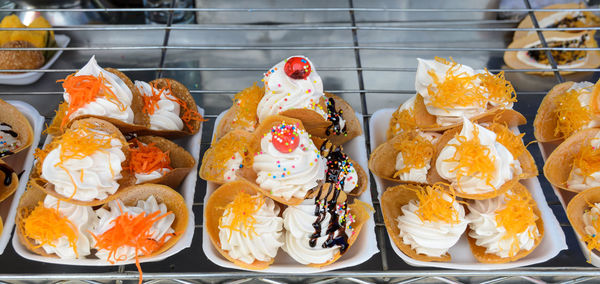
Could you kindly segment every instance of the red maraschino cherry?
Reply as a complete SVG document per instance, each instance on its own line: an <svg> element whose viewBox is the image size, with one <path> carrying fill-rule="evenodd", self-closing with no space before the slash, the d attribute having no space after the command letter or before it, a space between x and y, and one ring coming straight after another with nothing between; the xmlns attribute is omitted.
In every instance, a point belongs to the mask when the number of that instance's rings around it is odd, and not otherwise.
<svg viewBox="0 0 600 284"><path fill-rule="evenodd" d="M289 153L293 151L298 147L300 139L296 127L292 125L288 125L282 124L281 126L273 128L271 132L272 132L272 141L273 145L279 152L284 153Z"/></svg>
<svg viewBox="0 0 600 284"><path fill-rule="evenodd" d="M309 62L306 58L302 57L292 57L287 60L284 66L284 70L286 74L290 77L294 79L306 79L310 74L312 70Z"/></svg>

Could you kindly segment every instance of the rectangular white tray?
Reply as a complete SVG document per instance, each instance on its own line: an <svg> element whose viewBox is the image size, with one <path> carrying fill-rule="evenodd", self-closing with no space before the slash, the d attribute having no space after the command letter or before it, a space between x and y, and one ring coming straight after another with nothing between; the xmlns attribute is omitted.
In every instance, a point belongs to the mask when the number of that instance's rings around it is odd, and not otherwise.
<svg viewBox="0 0 600 284"><path fill-rule="evenodd" d="M44 126L44 119L34 107L22 101L18 101L8 100L7 102L16 107L28 120L33 130L33 138L32 145L27 149L5 159L6 162L18 173L23 172L19 180L18 188L12 196L0 203L0 215L4 223L4 227L1 233L0 240L0 254L2 254L8 243L14 226L18 203L22 194L25 191L34 160L33 154L39 143L42 130Z"/></svg>
<svg viewBox="0 0 600 284"><path fill-rule="evenodd" d="M349 267L361 264L369 259L379 251L377 245L375 233L375 223L372 215L363 227L356 241L350 249L337 261L327 266L320 268L310 267L297 262L280 249L273 264L266 269L258 272L295 274L304 273L316 273ZM366 171L368 171L364 135L361 135L344 144L344 151ZM218 265L223 267L244 270L249 270L237 266L223 257L214 247L207 233L203 231L203 240L202 247L205 254L209 260ZM203 204L205 205L210 195L218 188L218 184L211 182L207 182L207 189ZM370 188L370 184L367 184L367 190L357 199L372 205ZM217 118L215 122L215 128L225 113L224 111ZM356 113L357 116L362 125L362 115Z"/></svg>
<svg viewBox="0 0 600 284"><path fill-rule="evenodd" d="M11 85L27 85L35 82L46 72L37 72L33 71L29 72L14 74L0 74L0 84ZM66 48L70 41L70 37L66 35L60 34L55 34L55 40L58 48ZM62 54L63 50L57 50L53 56L39 69L44 70L49 69L52 65L58 58Z"/></svg>
<svg viewBox="0 0 600 284"><path fill-rule="evenodd" d="M456 269L481 270L491 270L515 268L544 262L554 257L562 250L567 249L564 233L548 205L545 198L541 187L537 178L532 178L521 181L529 190L536 202L541 212L544 223L544 236L540 244L531 254L517 261L501 264L485 264L477 261L472 255L465 233L461 238L456 245L451 248L449 252L452 256L451 262L427 262L415 260L404 254L395 244L391 238L389 238L391 244L396 254L402 258L408 265ZM395 109L389 108L376 111L372 116L370 122L371 150L373 150L378 146L386 141L386 132L392 115ZM387 187L397 185L397 184L374 176L378 191L379 197Z"/></svg>
<svg viewBox="0 0 600 284"><path fill-rule="evenodd" d="M590 253L585 243L581 239L580 235L575 232L581 251L589 262L596 267L600 267L600 256L596 253ZM563 208L566 212L567 205L570 201L576 194L573 192L562 190L558 188L553 185L551 185ZM547 158L554 150L559 144L551 142L547 143L540 142L538 145L540 149L544 162L545 162Z"/></svg>
<svg viewBox="0 0 600 284"><path fill-rule="evenodd" d="M189 215L188 224L185 234L182 237L175 245L166 251L154 257L140 258L140 263L160 261L179 252L184 249L190 247L194 235L195 221L194 214L192 209L194 198L196 183L198 175L197 171L199 162L199 157L202 134L202 123L198 133L192 136L180 138L173 141L191 153L196 162L190 172L179 187L179 191L185 200ZM80 259L70 260L51 257L47 257L35 254L31 252L21 244L18 237L15 232L12 240L12 244L16 252L21 256L27 259L42 262L58 264L90 266L105 266L134 264L136 259L121 261L114 264L109 263L100 259ZM204 116L204 109L198 107L198 112ZM44 144L50 142L51 136L48 136Z"/></svg>

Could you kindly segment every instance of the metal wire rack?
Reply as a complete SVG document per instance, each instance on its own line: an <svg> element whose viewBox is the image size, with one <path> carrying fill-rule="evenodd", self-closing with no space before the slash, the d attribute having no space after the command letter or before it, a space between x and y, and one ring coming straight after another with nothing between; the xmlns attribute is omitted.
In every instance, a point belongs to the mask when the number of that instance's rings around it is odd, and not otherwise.
<svg viewBox="0 0 600 284"><path fill-rule="evenodd" d="M298 4L275 0L266 5L259 1L234 2L207 0L196 0L196 8L153 8L0 10L8 12L120 13L138 19L148 12L164 12L169 14L167 23L162 25L146 25L139 22L115 25L56 26L50 30L69 35L73 41L67 48L42 48L37 50L64 50L63 54L51 69L37 71L46 73L40 81L28 86L5 86L0 89L0 98L22 100L34 105L49 121L62 98L62 91L56 81L75 71L94 53L102 66L117 67L135 79L151 80L157 77L172 77L187 85L199 105L206 109L206 117L210 119L205 125L201 156L208 149L215 117L230 106L234 94L261 78L262 72L283 58L300 52L311 58L323 78L326 90L340 95L364 116L364 133L369 138L369 120L372 113L381 108L394 107L414 93L414 74L416 70L416 57L451 56L458 62L477 68L487 67L492 72L504 71L517 90L519 102L515 106L530 122L520 130L527 133L525 141L533 140L532 121L542 98L551 87L566 80L598 80L599 69L580 68L572 75L562 77L551 54L551 50L596 50L600 48L550 48L541 31L568 30L563 28L540 28L529 0L524 0L522 9L492 8L498 6L498 1L385 1L336 0L327 2L309 1ZM473 282L490 283L545 282L570 283L591 282L600 277L600 271L587 263L579 250L574 234L556 197L544 177L539 176L546 198L566 233L569 249L550 261L530 267L496 271L467 271L409 267L393 253L383 223L375 186L372 181L377 236L380 252L364 264L344 270L311 275L284 275L231 271L212 264L201 251L202 225L197 225L192 247L162 262L144 264L144 280L148 283L172 282L185 283L234 283L255 282L278 283L328 283L332 282L365 283L393 282L398 283L468 283ZM75 267L36 263L22 259L9 247L0 258L0 280L7 283L77 281L92 283L129 282L137 281L138 275L134 266L104 267ZM543 47L512 50L542 50L549 56L554 76L544 77L526 74L534 69L509 69L503 66L502 57L513 31L536 31ZM194 209L197 224L202 224L204 181L198 180ZM195 13L197 24L179 25L172 22L175 11ZM516 29L521 18L507 17L516 13L532 19L534 28ZM537 148L530 147L540 169L543 161ZM367 138L365 147L369 153L370 143ZM600 8L588 8L593 12L600 12Z"/></svg>

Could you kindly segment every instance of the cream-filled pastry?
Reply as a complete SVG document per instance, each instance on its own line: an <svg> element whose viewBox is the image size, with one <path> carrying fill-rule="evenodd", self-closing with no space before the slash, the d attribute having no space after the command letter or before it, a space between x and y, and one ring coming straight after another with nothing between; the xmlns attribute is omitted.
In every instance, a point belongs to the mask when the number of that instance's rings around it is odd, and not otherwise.
<svg viewBox="0 0 600 284"><path fill-rule="evenodd" d="M325 182L335 184L337 185L347 194L359 187L359 175L354 164L344 152L342 146L336 145L328 141L327 141L321 145L320 150L322 156L326 159L327 167L325 177Z"/></svg>
<svg viewBox="0 0 600 284"><path fill-rule="evenodd" d="M219 231L218 235L222 250L226 251L230 257L248 264L252 264L256 261L267 262L272 262L277 254L279 248L284 244L283 233L283 220L279 215L280 208L274 201L259 194L251 195L242 191L237 194L234 200L227 205L219 221L218 227Z"/></svg>
<svg viewBox="0 0 600 284"><path fill-rule="evenodd" d="M143 143L136 139L133 139L130 143L130 152L129 169L134 175L136 179L135 184L138 184L153 180L160 178L172 170L170 157L169 153L163 151L152 143L148 144Z"/></svg>
<svg viewBox="0 0 600 284"><path fill-rule="evenodd" d="M396 172L394 173L393 178L397 178L406 182L427 183L427 178L429 170L431 167L431 160L433 156L434 145L441 134L433 132L424 132L415 130L404 132L401 136L399 140L395 142L393 146L398 152L396 156L395 168Z"/></svg>
<svg viewBox="0 0 600 284"><path fill-rule="evenodd" d="M567 181L566 186L569 190L582 191L586 189L600 186L600 134L598 134L588 141L582 141L583 145L580 151L575 157L572 164L572 168Z"/></svg>
<svg viewBox="0 0 600 284"><path fill-rule="evenodd" d="M135 85L138 89L144 100L144 106L142 110L149 116L150 122L150 129L155 130L183 130L184 126L184 123L180 117L180 104L175 96L171 92L170 88L167 87L159 89L152 85L143 81L135 81Z"/></svg>

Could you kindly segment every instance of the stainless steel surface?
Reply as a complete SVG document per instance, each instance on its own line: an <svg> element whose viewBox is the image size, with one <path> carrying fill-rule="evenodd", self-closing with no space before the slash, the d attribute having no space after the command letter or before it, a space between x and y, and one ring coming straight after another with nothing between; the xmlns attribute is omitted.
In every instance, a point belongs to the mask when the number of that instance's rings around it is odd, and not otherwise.
<svg viewBox="0 0 600 284"><path fill-rule="evenodd" d="M526 74L531 69L505 70L502 57L520 20L498 19L500 14L519 12L524 15L537 9L498 9L498 1L457 0L403 1L378 0L368 1L346 0L318 1L250 0L242 1L197 0L195 9L167 9L163 11L194 11L198 25L104 25L56 26L55 32L68 34L73 40L61 57L36 84L28 86L6 86L0 89L0 98L23 100L35 106L47 119L51 119L58 104L62 99L60 85L54 82L77 70L95 53L100 65L120 68L133 79L152 80L160 74L182 81L191 91L198 104L205 108L207 114L201 156L208 147L215 117L231 105L231 100L236 92L260 80L263 72L283 58L296 54L303 54L310 57L323 79L325 89L341 95L357 110L365 113L365 132L369 132L368 121L372 113L380 108L395 107L415 92L414 85L417 57L451 56L458 62L496 72L503 70L517 89L519 102L514 107L524 113L530 123L520 129L526 133L525 141L533 141L532 122L538 106L546 91L558 82L556 77L542 77ZM569 248L548 262L524 268L495 271L467 271L409 267L394 253L387 238L377 200L375 200L377 239L381 252L359 266L344 270L312 275L279 275L234 271L213 265L202 253L201 242L202 227L197 225L192 247L161 262L143 264L144 279L154 284L176 280L180 283L380 283L384 282L403 283L524 283L594 283L600 279L600 271L586 263L563 210L545 178L539 176L548 202L565 230ZM75 267L36 263L22 259L10 247L0 258L0 280L12 283L53 282L64 280L81 283L136 283L138 275L134 266L106 267ZM141 16L156 9L130 8L126 9L103 9L41 10L73 14L94 11L102 11ZM196 224L202 224L202 202L206 183L198 180L194 208ZM578 69L574 75L565 76L565 80L598 80L598 69ZM541 155L536 146L529 148L541 169ZM533 28L528 30L558 30Z"/></svg>

